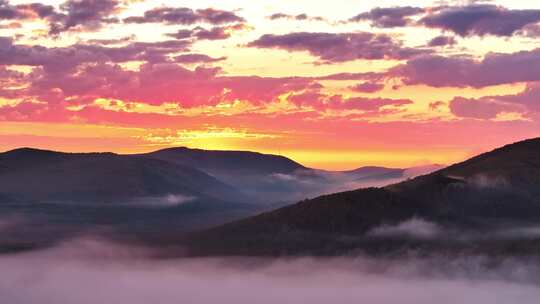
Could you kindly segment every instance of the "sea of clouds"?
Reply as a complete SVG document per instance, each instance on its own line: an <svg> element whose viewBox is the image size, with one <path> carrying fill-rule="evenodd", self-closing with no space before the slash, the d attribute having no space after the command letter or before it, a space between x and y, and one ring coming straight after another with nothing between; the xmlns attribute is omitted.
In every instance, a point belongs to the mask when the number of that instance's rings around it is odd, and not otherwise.
<svg viewBox="0 0 540 304"><path fill-rule="evenodd" d="M201 304L216 303L245 304L258 303L262 304L301 303L319 304L338 303L343 304L372 303L437 304L462 303L486 304L501 303L537 304L540 297L540 266L527 260L507 259L493 265L487 258L479 256L448 259L443 257L427 258L374 259L361 257L319 258L314 257L269 259L243 258L197 258L155 259L150 250L133 247L128 247L96 239L79 239L62 244L53 248L25 253L0 256L0 297L2 303L17 304L80 304L113 303L145 304L149 303L170 304L183 303Z"/></svg>

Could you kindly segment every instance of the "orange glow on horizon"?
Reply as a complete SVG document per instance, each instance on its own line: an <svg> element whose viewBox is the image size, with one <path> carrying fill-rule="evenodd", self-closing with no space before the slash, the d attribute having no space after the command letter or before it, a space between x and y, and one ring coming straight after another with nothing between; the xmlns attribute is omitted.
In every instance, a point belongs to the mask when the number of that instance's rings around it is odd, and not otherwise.
<svg viewBox="0 0 540 304"><path fill-rule="evenodd" d="M331 2L302 0L294 1L211 0L105 1L110 4L97 7L93 0L80 9L88 12L71 16L63 0L42 1L54 15L41 15L25 0L10 0L4 5L15 12L0 23L0 151L26 146L73 152L106 151L121 153L141 153L174 146L219 150L245 150L284 155L308 166L325 169L344 170L366 165L405 167L434 163L449 164L501 145L540 135L540 74L536 70L540 52L537 36L532 35L537 24L503 23L513 29L512 35L485 28L462 33L451 24L431 27L415 22L441 9L439 1L387 0L380 2L338 0ZM380 25L370 14L375 7L422 7L391 26ZM149 18L146 13L158 8L192 14L186 19ZM497 0L500 10L530 10L533 5L527 0ZM209 8L220 17L200 15ZM443 44L432 43L435 37L443 38ZM279 13L285 18L270 18Z"/></svg>

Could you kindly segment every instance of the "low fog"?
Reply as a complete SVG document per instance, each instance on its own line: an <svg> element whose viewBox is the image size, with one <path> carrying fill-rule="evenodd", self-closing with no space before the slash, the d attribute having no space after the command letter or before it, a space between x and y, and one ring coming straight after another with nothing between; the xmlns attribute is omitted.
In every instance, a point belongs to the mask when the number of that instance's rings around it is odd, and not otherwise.
<svg viewBox="0 0 540 304"><path fill-rule="evenodd" d="M432 304L469 303L473 304L516 303L524 304L537 303L540 296L540 258L527 256L491 257L477 255L427 256L412 252L400 252L399 258L386 256L377 258L360 255L325 258L318 257L274 258L224 257L206 258L174 258L162 252L168 248L138 247L98 237L113 233L123 236L149 232L150 240L166 231L175 234L186 229L208 224L208 219L198 216L190 223L191 213L180 221L181 207L193 205L200 198L179 194L141 198L116 206L98 207L64 204L21 205L12 210L8 204L3 207L7 212L0 217L0 243L9 247L19 248L18 241L41 242L34 250L0 254L0 304L93 304L97 303L140 304L154 303L161 304L206 304L210 303L237 304L260 304L295 303L326 304L331 303L348 304L369 303ZM471 244L483 239L520 240L537 239L540 235L540 225L503 223L486 234L479 231L464 231L418 217L414 217L399 223L383 224L370 230L365 237L373 239L419 239L426 242L443 239ZM294 175L274 174L262 184L282 195L292 195L289 188L280 186L292 183L308 194L323 191L333 192L371 186L379 186L408 178L425 172L417 170L404 172L401 177L379 178L362 178L343 173L299 174ZM487 187L505 185L504 180L481 177L474 181L480 186Z"/></svg>
<svg viewBox="0 0 540 304"><path fill-rule="evenodd" d="M428 239L435 238L442 234L441 228L437 224L424 220L420 218L413 218L406 221L404 221L396 225L382 225L373 229L368 232L368 235L375 236L387 237L391 237L395 236L398 237L403 236L407 237L423 239L424 238Z"/></svg>
<svg viewBox="0 0 540 304"><path fill-rule="evenodd" d="M195 201L197 198L193 196L189 196L181 194L168 194L168 195L156 197L144 197L135 199L124 204L145 207L143 206L152 207L173 207L183 205L183 204Z"/></svg>
<svg viewBox="0 0 540 304"><path fill-rule="evenodd" d="M425 240L434 240L441 239L466 242L472 242L482 240L517 240L526 241L529 239L536 239L540 237L540 225L535 223L493 222L488 233L484 231L470 230L466 230L453 227L444 227L434 222L418 217L414 217L393 225L383 224L368 231L366 235L370 237L395 238L403 238Z"/></svg>
<svg viewBox="0 0 540 304"><path fill-rule="evenodd" d="M50 249L15 255L0 255L0 292L2 303L19 304L67 304L124 303L137 304L158 303L162 304L191 303L195 304L222 303L241 304L310 303L314 304L341 303L390 303L419 304L472 303L476 304L509 303L537 303L540 296L539 280L540 268L529 260L508 259L494 265L481 256L458 259L432 258L419 259L414 257L389 260L358 257L323 259L312 258L282 259L217 258L209 259L152 259L152 252L142 249L121 246L94 239L81 239L66 243Z"/></svg>
<svg viewBox="0 0 540 304"><path fill-rule="evenodd" d="M241 181L241 189L248 195L259 197L264 197L265 202L278 202L283 201L291 203L308 198L314 198L322 195L371 187L381 187L400 182L421 175L428 174L443 167L439 165L428 165L403 169L392 169L384 168L379 172L345 171L329 171L312 169L306 170L299 170L291 174L275 173L262 177L251 177L246 181ZM238 177L229 177L224 179L225 183L230 183L234 185L238 181ZM402 172L393 172L393 170Z"/></svg>

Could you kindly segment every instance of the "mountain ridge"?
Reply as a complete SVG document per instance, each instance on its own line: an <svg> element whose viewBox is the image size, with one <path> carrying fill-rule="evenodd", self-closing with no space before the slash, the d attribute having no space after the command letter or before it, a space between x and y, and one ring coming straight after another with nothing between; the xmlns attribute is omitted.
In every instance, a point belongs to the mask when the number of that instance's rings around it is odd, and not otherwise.
<svg viewBox="0 0 540 304"><path fill-rule="evenodd" d="M284 156L245 151L228 151L193 149L185 147L168 148L141 154L120 154L108 152L91 152L87 153L69 152L62 152L24 147L0 153L0 160L5 159L0 164L0 173L6 173L11 166L15 170L31 169L35 170L38 165L81 158L98 158L139 159L152 159L169 163L180 171L198 170L233 188L238 192L238 196L242 201L262 206L267 209L277 206L283 206L308 197L314 197L324 194L357 188L359 184L372 185L386 184L404 178L409 177L411 168L401 169L376 166L366 166L347 171L329 171L309 168ZM74 176L75 180L80 177ZM87 174L83 171L81 175Z"/></svg>
<svg viewBox="0 0 540 304"><path fill-rule="evenodd" d="M380 188L367 188L321 196L311 200L305 200L292 205L195 234L188 241L195 255L221 254L230 255L273 255L321 252L328 254L356 248L367 250L365 240L373 240L366 235L372 229L383 226L393 226L414 218L421 218L452 229L478 229L496 223L540 221L540 143L540 137L504 146L443 169L399 183ZM502 174L498 183L490 184L494 173ZM408 247L412 240L400 240L400 246ZM358 240L352 244L343 240L352 239ZM377 245L391 247L392 242ZM467 173L462 179L459 173Z"/></svg>
<svg viewBox="0 0 540 304"><path fill-rule="evenodd" d="M7 196L21 196L21 200L27 199L32 200L63 199L76 201L83 198L83 193L98 194L92 198L97 200L102 192L101 197L108 200L118 198L142 195L164 195L183 191L187 191L186 195L204 194L196 189L198 183L211 186L216 193L223 195L229 191L232 196L233 189L205 173L186 166L170 164L160 160L128 157L112 153L69 153L23 148L0 154L0 180L2 184L0 192ZM31 198L32 191L43 194ZM56 198L54 193L64 193L67 197L60 195ZM157 180L152 181L151 175ZM79 189L85 193L79 192L75 189Z"/></svg>

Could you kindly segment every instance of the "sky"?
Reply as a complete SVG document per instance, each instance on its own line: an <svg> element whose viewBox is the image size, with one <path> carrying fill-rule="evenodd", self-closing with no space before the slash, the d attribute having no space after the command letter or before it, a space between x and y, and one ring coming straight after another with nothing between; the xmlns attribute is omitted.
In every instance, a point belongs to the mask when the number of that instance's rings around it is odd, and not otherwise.
<svg viewBox="0 0 540 304"><path fill-rule="evenodd" d="M361 1L345 0L323 1L295 0L161 1L129 0L55 0L36 2L25 0L0 0L0 152L24 146L72 152L109 151L120 153L137 153L177 146L225 150L247 150L284 155L311 167L340 170L369 165L404 167L435 163L450 164L505 144L540 135L540 5L532 0L468 1Z"/></svg>

